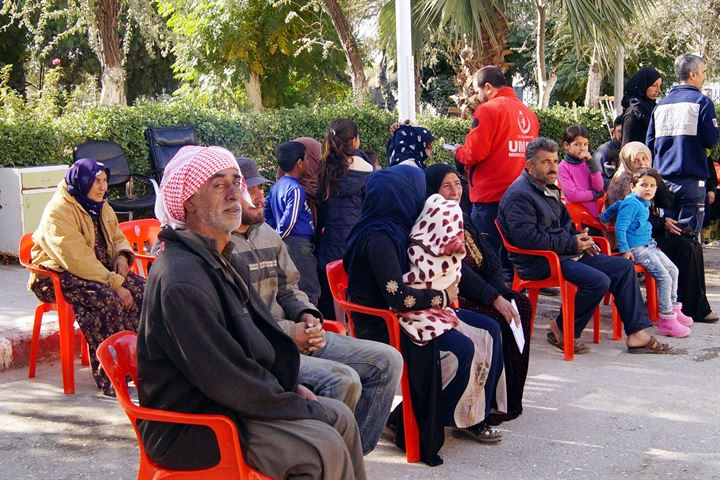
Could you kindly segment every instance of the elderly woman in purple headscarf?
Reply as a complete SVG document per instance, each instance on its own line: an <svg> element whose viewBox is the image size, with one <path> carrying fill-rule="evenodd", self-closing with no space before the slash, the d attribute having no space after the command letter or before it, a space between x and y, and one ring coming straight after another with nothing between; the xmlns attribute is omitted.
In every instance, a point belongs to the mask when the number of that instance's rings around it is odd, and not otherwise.
<svg viewBox="0 0 720 480"><path fill-rule="evenodd" d="M118 226L116 214L106 201L108 186L109 168L93 159L84 158L78 160L70 167L44 211L39 226L33 235L32 263L59 273L62 292L68 302L74 307L75 317L89 345L92 374L98 387L107 395L115 396L109 378L100 369L94 352L100 343L109 336L121 330L137 330L144 289L144 279L130 272L130 266L134 258L133 250ZM52 282L49 278L31 275L29 287L42 302L55 302Z"/></svg>

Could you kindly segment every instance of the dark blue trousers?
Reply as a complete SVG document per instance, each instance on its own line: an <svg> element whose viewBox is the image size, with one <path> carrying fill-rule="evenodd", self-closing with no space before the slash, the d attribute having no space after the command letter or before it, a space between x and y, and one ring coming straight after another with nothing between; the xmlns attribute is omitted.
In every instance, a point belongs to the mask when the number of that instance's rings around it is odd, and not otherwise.
<svg viewBox="0 0 720 480"><path fill-rule="evenodd" d="M666 216L676 219L681 227L688 227L693 231L695 235L699 235L702 228L705 212L705 204L706 190L705 183L706 179L702 178L688 177L669 177L664 179L665 183L674 195L673 207L664 209Z"/></svg>
<svg viewBox="0 0 720 480"><path fill-rule="evenodd" d="M479 232L487 235L487 239L498 255L502 265L503 273L510 284L512 281L512 276L513 268L512 263L509 259L507 252L503 246L501 238L494 222L498 215L499 202L491 203L474 203L472 209L471 218Z"/></svg>
<svg viewBox="0 0 720 480"><path fill-rule="evenodd" d="M630 335L653 325L648 318L647 310L642 297L633 264L630 260L620 257L615 257L602 254L595 256L584 255L577 261L566 259L561 261L561 268L565 279L577 285L578 291L575 300L575 325L574 336L578 339L603 297L608 290L613 294L616 307L623 323L626 335ZM562 313L556 319L558 327L562 330Z"/></svg>

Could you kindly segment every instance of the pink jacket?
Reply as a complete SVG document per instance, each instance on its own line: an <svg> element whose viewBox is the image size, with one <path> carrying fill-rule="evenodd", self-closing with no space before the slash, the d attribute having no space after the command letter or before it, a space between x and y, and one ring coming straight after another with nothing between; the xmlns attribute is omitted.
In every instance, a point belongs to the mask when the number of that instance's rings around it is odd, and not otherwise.
<svg viewBox="0 0 720 480"><path fill-rule="evenodd" d="M602 192L604 186L602 177L600 172L590 173L587 163L573 164L565 160L560 163L558 170L558 180L562 192L569 203L581 203L593 215L597 217L599 213L596 200L594 200L593 192Z"/></svg>

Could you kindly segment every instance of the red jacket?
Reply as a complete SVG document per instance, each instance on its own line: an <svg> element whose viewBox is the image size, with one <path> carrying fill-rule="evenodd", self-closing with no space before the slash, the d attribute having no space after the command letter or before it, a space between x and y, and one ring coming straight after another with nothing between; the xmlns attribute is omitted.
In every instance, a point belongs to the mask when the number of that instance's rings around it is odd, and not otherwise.
<svg viewBox="0 0 720 480"><path fill-rule="evenodd" d="M466 138L465 143L456 150L455 159L466 166L471 201L486 203L499 202L505 191L524 169L526 161L525 150L528 143L539 136L539 123L535 113L518 99L511 87L504 87L499 90L494 98L479 106L475 112L472 127Z"/></svg>

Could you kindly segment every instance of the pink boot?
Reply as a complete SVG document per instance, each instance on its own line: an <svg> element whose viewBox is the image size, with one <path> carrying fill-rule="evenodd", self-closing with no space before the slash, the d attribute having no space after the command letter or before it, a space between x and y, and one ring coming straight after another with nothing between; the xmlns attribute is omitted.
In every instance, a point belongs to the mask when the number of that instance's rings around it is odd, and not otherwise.
<svg viewBox="0 0 720 480"><path fill-rule="evenodd" d="M681 338L687 337L690 333L690 329L678 322L676 313L664 314L660 313L657 328L657 333L660 335Z"/></svg>
<svg viewBox="0 0 720 480"><path fill-rule="evenodd" d="M685 315L682 311L682 303L678 303L673 306L673 311L677 316L677 322L686 327L690 327L693 323L693 319L690 317Z"/></svg>

